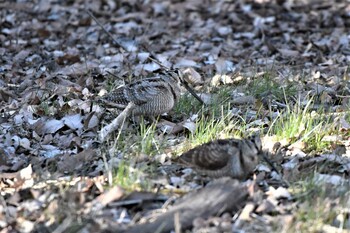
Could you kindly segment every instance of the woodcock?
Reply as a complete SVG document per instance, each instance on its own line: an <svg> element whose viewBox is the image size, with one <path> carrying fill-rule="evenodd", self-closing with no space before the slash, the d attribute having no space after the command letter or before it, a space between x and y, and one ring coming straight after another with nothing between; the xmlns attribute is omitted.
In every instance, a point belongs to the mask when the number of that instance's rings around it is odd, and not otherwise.
<svg viewBox="0 0 350 233"><path fill-rule="evenodd" d="M243 140L235 139L228 139L212 141L194 148L181 155L178 159L179 162L194 168L196 170L201 174L216 178L226 176L238 179L245 179L254 170L258 163L258 155L262 153L262 145L260 137L256 135Z"/></svg>
<svg viewBox="0 0 350 233"><path fill-rule="evenodd" d="M181 72L177 72L179 73L171 71L161 74L157 77L147 78L131 83L116 89L102 97L100 101L108 106L122 110L130 103L134 103L135 107L132 111L132 115L156 116L170 111L175 105L179 99L181 93L180 84L181 84L196 98L203 103L199 96L188 86L186 81L183 78Z"/></svg>

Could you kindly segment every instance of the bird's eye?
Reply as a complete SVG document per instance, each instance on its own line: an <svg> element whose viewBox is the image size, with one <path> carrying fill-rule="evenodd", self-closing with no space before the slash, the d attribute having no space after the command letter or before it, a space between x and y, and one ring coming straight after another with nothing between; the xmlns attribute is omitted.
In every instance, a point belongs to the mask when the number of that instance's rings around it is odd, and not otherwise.
<svg viewBox="0 0 350 233"><path fill-rule="evenodd" d="M252 156L251 159L254 163L257 159L257 156Z"/></svg>

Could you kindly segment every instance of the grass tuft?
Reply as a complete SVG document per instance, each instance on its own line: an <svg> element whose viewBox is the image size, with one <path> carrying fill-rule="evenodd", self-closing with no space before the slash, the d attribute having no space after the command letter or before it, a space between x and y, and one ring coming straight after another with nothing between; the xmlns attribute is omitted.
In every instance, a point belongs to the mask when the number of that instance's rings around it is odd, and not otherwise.
<svg viewBox="0 0 350 233"><path fill-rule="evenodd" d="M128 191L143 190L150 190L150 183L143 177L145 176L142 170L143 169L138 169L131 166L129 162L122 160L119 164L116 172L113 177L113 183L120 186L126 190Z"/></svg>
<svg viewBox="0 0 350 233"><path fill-rule="evenodd" d="M311 97L304 107L299 104L295 104L294 106L287 105L287 109L279 114L270 127L269 132L270 135L275 135L279 139L288 139L292 143L297 141L301 141L306 143L308 147L307 151L321 151L326 149L329 147L330 143L322 141L323 137L331 134L334 129L330 123L331 118L326 116L321 108L318 112L316 112L311 110L310 107L313 103L313 99Z"/></svg>
<svg viewBox="0 0 350 233"><path fill-rule="evenodd" d="M343 206L348 206L350 199L348 189L344 187L343 191L342 191L324 183L316 183L313 174L304 180L295 183L293 187L296 200L298 204L294 212L295 220L294 218L295 224L291 224L290 227L289 232L323 232L326 226L331 226L337 224L337 228L343 229L347 226L342 225L337 219L341 218L345 218Z"/></svg>
<svg viewBox="0 0 350 233"><path fill-rule="evenodd" d="M143 118L142 119L140 125L140 132L139 136L140 140L139 139L137 143L139 148L139 152L142 154L150 155L154 155L156 152L160 150L160 143L158 139L157 141L155 137L156 135L156 123L152 123L152 124L148 126L145 122Z"/></svg>
<svg viewBox="0 0 350 233"><path fill-rule="evenodd" d="M285 96L295 96L297 93L297 89L293 83L288 83L284 85L282 85L273 79L271 72L267 72L260 78L255 79L254 81L249 84L247 89L248 89L250 93L259 99L264 98L267 96L282 102L285 100Z"/></svg>

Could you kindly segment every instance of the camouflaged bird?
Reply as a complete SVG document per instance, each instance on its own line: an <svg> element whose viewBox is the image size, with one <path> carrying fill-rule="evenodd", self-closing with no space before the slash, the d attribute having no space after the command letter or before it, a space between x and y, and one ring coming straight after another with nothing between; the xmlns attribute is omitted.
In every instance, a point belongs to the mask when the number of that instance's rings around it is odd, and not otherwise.
<svg viewBox="0 0 350 233"><path fill-rule="evenodd" d="M122 110L130 103L134 103L135 107L132 111L132 115L156 116L167 112L171 110L179 100L181 92L180 83L197 99L202 102L202 101L187 84L183 79L181 73L169 72L161 74L158 77L146 78L126 85L116 89L101 98L100 101L108 106Z"/></svg>
<svg viewBox="0 0 350 233"><path fill-rule="evenodd" d="M254 170L258 163L258 156L262 151L262 144L259 136L253 136L246 139L238 140L240 139L227 139L221 140L221 139L209 142L194 148L181 155L178 159L179 162L194 168L196 170L201 174L216 178L227 176L238 179L245 179Z"/></svg>

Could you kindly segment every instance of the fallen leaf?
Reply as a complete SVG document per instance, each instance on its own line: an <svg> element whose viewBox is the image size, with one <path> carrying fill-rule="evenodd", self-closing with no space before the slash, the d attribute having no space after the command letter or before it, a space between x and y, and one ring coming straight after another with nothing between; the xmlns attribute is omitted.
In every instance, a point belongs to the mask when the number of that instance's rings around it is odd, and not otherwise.
<svg viewBox="0 0 350 233"><path fill-rule="evenodd" d="M100 203L104 206L105 206L111 202L116 201L114 200L119 200L124 194L124 192L122 188L118 186L116 186L112 188L100 195L95 199L95 201Z"/></svg>
<svg viewBox="0 0 350 233"><path fill-rule="evenodd" d="M277 49L281 54L283 56L287 58L289 57L294 58L299 56L300 54L299 52L295 50L285 49Z"/></svg>
<svg viewBox="0 0 350 233"><path fill-rule="evenodd" d="M67 116L63 117L62 120L65 125L72 129L79 129L83 128L82 120L82 116L79 114L74 114L76 115Z"/></svg>

